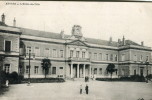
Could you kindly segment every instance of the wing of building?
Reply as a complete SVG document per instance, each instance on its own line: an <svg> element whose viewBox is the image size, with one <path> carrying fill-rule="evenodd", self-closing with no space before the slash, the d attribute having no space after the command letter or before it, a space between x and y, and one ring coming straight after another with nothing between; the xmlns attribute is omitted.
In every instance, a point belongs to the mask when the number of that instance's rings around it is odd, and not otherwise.
<svg viewBox="0 0 152 100"><path fill-rule="evenodd" d="M9 26L5 24L5 14L2 17L2 22L0 22L0 66L1 70L5 70L5 71L10 73L14 71L18 72L20 74L24 75L24 77L28 77L29 73L29 67L30 69L30 77L34 77L36 78L40 77L44 77L44 69L42 64L43 59L50 59L50 66L48 70L47 77L52 77L75 78L84 78L85 76L92 77L108 77L110 76L107 70L108 65L114 64L114 70L113 77L119 77L135 75L141 75L145 76L152 73L151 64L151 51L152 51L150 47L146 47L142 41L141 45L130 40L127 40L123 37L122 39L118 39L118 41L113 41L111 37L108 41L104 40L89 38L84 37L81 31L81 26L77 25L73 25L71 35L66 35L63 30L59 33L47 32L42 31L16 27L15 28L16 20L14 20L14 26Z"/></svg>

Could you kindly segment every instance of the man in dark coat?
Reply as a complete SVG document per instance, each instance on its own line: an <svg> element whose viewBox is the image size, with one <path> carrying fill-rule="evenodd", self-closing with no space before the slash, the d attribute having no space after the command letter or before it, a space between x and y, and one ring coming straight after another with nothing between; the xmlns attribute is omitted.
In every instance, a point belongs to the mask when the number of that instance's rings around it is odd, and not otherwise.
<svg viewBox="0 0 152 100"><path fill-rule="evenodd" d="M87 86L86 84L85 91L86 89L86 94L88 94L89 90L88 84Z"/></svg>

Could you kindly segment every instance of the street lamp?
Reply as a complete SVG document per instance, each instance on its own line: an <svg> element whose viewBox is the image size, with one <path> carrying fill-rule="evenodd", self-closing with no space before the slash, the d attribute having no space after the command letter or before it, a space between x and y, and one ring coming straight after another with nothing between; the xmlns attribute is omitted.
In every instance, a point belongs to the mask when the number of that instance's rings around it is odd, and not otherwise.
<svg viewBox="0 0 152 100"><path fill-rule="evenodd" d="M28 85L30 85L30 60L31 52L31 48L29 48L29 67L28 80Z"/></svg>

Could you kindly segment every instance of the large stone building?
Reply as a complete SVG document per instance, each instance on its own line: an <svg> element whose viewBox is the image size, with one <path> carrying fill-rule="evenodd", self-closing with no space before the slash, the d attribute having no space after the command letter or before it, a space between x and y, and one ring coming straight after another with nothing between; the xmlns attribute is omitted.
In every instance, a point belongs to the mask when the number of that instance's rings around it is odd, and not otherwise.
<svg viewBox="0 0 152 100"><path fill-rule="evenodd" d="M116 42L111 38L107 41L98 39L88 38L84 37L81 31L81 26L77 25L73 25L71 35L66 35L63 30L59 33L46 32L42 31L23 28L15 27L16 21L14 18L14 26L9 26L5 24L5 17L4 13L2 16L2 20L0 23L0 58L1 56L0 64L0 68L7 72L11 72L15 71L21 74L28 78L29 68L30 63L30 77L44 77L44 71L42 67L42 59L50 59L51 63L47 77L53 77L76 78L82 78L86 76L93 77L110 77L106 69L109 64L115 64L115 71L113 74L114 77L128 76L133 75L141 75L145 76L152 73L151 64L151 48L144 46L144 43L138 44L130 40L126 40L124 37Z"/></svg>

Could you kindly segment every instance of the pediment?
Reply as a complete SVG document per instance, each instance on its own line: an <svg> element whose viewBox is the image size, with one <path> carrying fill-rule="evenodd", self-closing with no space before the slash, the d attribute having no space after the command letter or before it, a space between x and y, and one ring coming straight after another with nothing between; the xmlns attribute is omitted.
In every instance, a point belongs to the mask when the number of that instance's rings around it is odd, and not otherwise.
<svg viewBox="0 0 152 100"><path fill-rule="evenodd" d="M89 46L87 44L82 41L78 40L75 40L66 44L72 45L83 46Z"/></svg>

